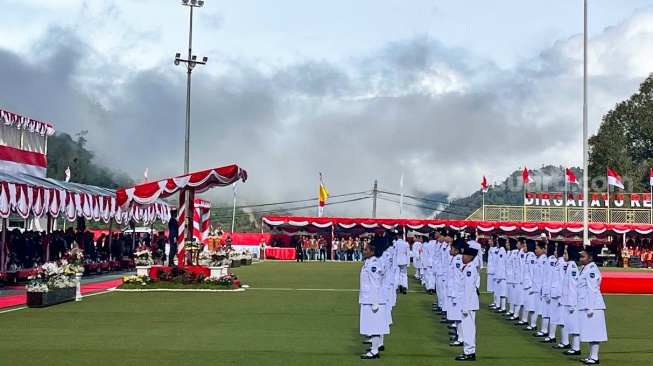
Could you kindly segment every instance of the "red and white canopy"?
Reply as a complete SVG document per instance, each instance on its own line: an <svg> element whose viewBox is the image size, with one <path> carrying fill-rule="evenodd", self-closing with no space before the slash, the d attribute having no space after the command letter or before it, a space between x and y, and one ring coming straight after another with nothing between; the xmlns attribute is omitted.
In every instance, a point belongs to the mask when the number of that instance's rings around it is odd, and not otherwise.
<svg viewBox="0 0 653 366"><path fill-rule="evenodd" d="M405 227L414 231L427 232L439 228L446 227L456 230L475 229L488 234L500 232L510 235L530 235L540 234L545 232L562 235L568 234L575 235L583 232L583 224L575 222L501 222L491 221L419 219L386 219L352 218L303 217L265 216L262 221L270 228L274 228L281 232L292 233L298 230L310 232L321 229L353 229L357 228L374 229L388 229L398 226ZM621 234L632 232L644 235L653 233L653 224L627 224L589 223L589 232L594 235Z"/></svg>
<svg viewBox="0 0 653 366"><path fill-rule="evenodd" d="M116 193L116 205L124 210L134 206L149 206L158 199L162 199L170 196L184 189L192 189L197 193L201 193L215 186L227 186L239 180L246 181L247 177L247 172L236 165L231 165L223 167L211 169L180 176L147 183L128 188L119 189Z"/></svg>
<svg viewBox="0 0 653 366"><path fill-rule="evenodd" d="M170 218L170 205L160 200L150 207L136 207L124 210L116 206L115 191L99 187L59 181L47 178L41 178L19 173L15 175L10 175L0 171L0 218L8 218L13 210L22 218L35 217L39 218L46 214L57 217L61 214L70 221L75 221L79 216L89 220L108 222L112 217L119 223L128 222L131 218L148 223L158 219L166 223Z"/></svg>
<svg viewBox="0 0 653 366"><path fill-rule="evenodd" d="M55 131L52 125L25 117L19 115L11 112L0 109L0 123L20 129L25 129L31 132L36 132L43 136L52 136L55 132Z"/></svg>

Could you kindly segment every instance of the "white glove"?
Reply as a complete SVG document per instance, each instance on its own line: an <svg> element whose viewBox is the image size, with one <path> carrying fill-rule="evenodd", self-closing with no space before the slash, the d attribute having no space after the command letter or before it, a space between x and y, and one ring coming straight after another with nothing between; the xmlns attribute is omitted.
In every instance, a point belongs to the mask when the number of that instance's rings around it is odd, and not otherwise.
<svg viewBox="0 0 653 366"><path fill-rule="evenodd" d="M457 304L457 299L456 298L452 298L452 303L455 307Z"/></svg>
<svg viewBox="0 0 653 366"><path fill-rule="evenodd" d="M379 305L377 304L373 304L372 306L372 310L375 314L379 309Z"/></svg>
<svg viewBox="0 0 653 366"><path fill-rule="evenodd" d="M529 295L530 295L534 294L534 290L532 289L533 288L529 289Z"/></svg>
<svg viewBox="0 0 653 366"><path fill-rule="evenodd" d="M594 311L595 310L589 310L588 309L587 314L589 318L593 317Z"/></svg>
<svg viewBox="0 0 653 366"><path fill-rule="evenodd" d="M570 313L574 313L575 311L575 307L569 307L569 311Z"/></svg>
<svg viewBox="0 0 653 366"><path fill-rule="evenodd" d="M551 298L550 295L545 295L545 300L548 302L550 302Z"/></svg>
<svg viewBox="0 0 653 366"><path fill-rule="evenodd" d="M463 311L462 314L464 316L468 316L469 314L469 312Z"/></svg>

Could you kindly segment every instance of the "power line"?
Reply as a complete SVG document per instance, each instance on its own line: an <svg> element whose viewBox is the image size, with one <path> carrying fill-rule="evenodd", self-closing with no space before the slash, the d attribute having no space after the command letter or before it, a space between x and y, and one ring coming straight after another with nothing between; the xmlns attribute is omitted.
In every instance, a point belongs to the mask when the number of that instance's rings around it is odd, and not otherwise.
<svg viewBox="0 0 653 366"><path fill-rule="evenodd" d="M465 208L469 208L473 206L468 205L450 202L441 201L430 199L408 195L403 194L403 198L410 198L416 200L434 203L443 204L453 206L460 206ZM389 195L397 196L401 196L401 194L399 193L391 192L384 190L379 190L380 193L391 194Z"/></svg>
<svg viewBox="0 0 653 366"><path fill-rule="evenodd" d="M281 208L277 209L256 211L235 214L239 217L248 216L254 214L261 214L279 212L289 212L306 209L313 208L316 206L314 205L309 205L305 206L286 208ZM341 204L354 202L363 200L370 199L370 197L362 197L360 198L356 198L348 200L336 202L330 202L329 206ZM229 216L225 213L223 214L219 214L214 217L218 218L225 217Z"/></svg>
<svg viewBox="0 0 653 366"><path fill-rule="evenodd" d="M409 203L404 202L404 205L410 206L418 208L441 212L459 216L463 217L467 217L465 215L445 210L441 210L436 208L425 206ZM379 198L389 202L398 203L399 205L400 201L389 198L383 196L379 196Z"/></svg>
<svg viewBox="0 0 653 366"><path fill-rule="evenodd" d="M236 206L237 209L251 208L272 206L276 206L290 204L308 202L313 202L318 200L320 198L316 197L316 198L307 199L290 201L270 203L261 204L249 205ZM328 198L334 198L345 197L364 194L369 195L371 191L364 191L360 192L350 193L345 194L330 196ZM227 210L232 211L233 207L224 206L226 207L219 207L213 208L210 210Z"/></svg>

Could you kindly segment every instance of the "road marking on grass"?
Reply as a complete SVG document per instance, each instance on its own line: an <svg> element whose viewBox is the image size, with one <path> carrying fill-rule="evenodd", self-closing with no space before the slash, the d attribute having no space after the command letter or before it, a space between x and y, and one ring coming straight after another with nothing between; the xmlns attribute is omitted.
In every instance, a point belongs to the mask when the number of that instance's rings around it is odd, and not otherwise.
<svg viewBox="0 0 653 366"><path fill-rule="evenodd" d="M19 310L27 309L27 307L25 306L23 307L21 307L9 309L0 311L0 314L7 313Z"/></svg>

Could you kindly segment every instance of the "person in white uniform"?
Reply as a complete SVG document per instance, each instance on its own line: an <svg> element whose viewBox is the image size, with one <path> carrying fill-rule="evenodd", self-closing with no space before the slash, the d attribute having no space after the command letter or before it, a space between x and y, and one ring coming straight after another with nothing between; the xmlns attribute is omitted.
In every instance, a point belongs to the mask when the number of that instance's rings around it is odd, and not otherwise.
<svg viewBox="0 0 653 366"><path fill-rule="evenodd" d="M514 267L514 258L518 255L517 242L515 238L508 238L508 245L507 249L508 251L505 268L506 268L507 297L507 301L509 306L508 311L504 315L509 318L514 316L515 306L516 301L515 296L515 288L516 290Z"/></svg>
<svg viewBox="0 0 653 366"><path fill-rule="evenodd" d="M482 253L482 248L481 244L476 241L477 236L475 232L470 232L467 237L468 241L467 244L472 248L476 249L479 254L474 258L473 265L477 266L477 270L480 274L483 264ZM481 289L480 288L481 284L480 276L478 276L477 288Z"/></svg>
<svg viewBox="0 0 653 366"><path fill-rule="evenodd" d="M589 343L590 347L589 357L585 359L581 360L584 364L599 364L599 344L608 340L605 318L605 312L606 306L600 288L602 276L594 261L597 252L591 247L585 247L581 254L580 262L583 266L578 279L578 299L577 308L579 312L580 336L580 341Z"/></svg>
<svg viewBox="0 0 653 366"><path fill-rule="evenodd" d="M422 273L422 256L421 258L422 250L422 236L418 235L414 239L411 250L411 255L415 272L414 278L417 280L422 281L423 276Z"/></svg>
<svg viewBox="0 0 653 366"><path fill-rule="evenodd" d="M541 343L556 343L557 328L564 325L564 316L563 312L564 310L560 302L562 295L562 287L564 279L564 270L565 262L563 257L564 255L565 246L563 242L558 242L556 248L556 256L554 265L552 269L550 280L551 285L549 303L549 308L550 322L548 335Z"/></svg>
<svg viewBox="0 0 653 366"><path fill-rule="evenodd" d="M463 354L456 356L455 361L476 361L476 326L475 324L476 314L479 309L479 295L477 284L479 274L476 267L472 263L479 254L478 250L465 245L462 249L462 261L463 265L461 269L463 281L463 289L461 293L461 310L462 318L460 328L464 342L463 349Z"/></svg>
<svg viewBox="0 0 653 366"><path fill-rule="evenodd" d="M523 301L522 318L518 325L528 325L529 317L537 318L535 311L535 292L533 288L534 266L535 266L536 258L534 253L536 245L535 240L527 239L524 247L525 259L522 265Z"/></svg>
<svg viewBox="0 0 653 366"><path fill-rule="evenodd" d="M505 238L501 237L497 239L498 247L497 255L495 258L496 263L495 276L495 280L496 284L495 291L498 292L499 299L499 303L496 304L498 309L495 311L498 313L506 313L507 291L506 271L507 253L506 249L507 241Z"/></svg>
<svg viewBox="0 0 653 366"><path fill-rule="evenodd" d="M542 293L542 329L533 335L536 337L547 337L549 330L551 314L551 305L550 307L551 299L550 297L551 293L551 277L553 276L553 272L556 260L555 255L555 243L551 242L547 242L547 257L543 268Z"/></svg>
<svg viewBox="0 0 653 366"><path fill-rule="evenodd" d="M369 351L361 356L362 359L374 359L380 357L379 353L380 339L381 335L389 334L390 331L388 322L386 306L387 298L382 281L383 272L382 263L378 260L384 248L380 245L380 241L377 240L366 245L362 252L365 262L361 270L360 277L359 303L360 305L360 334L370 337L372 345Z"/></svg>
<svg viewBox="0 0 653 366"><path fill-rule="evenodd" d="M511 321L518 320L523 304L523 297L524 293L523 286L523 267L525 259L525 254L524 250L525 244L525 238L519 238L517 245L517 253L513 257L513 274L514 278L513 295L515 309L512 316L507 320Z"/></svg>
<svg viewBox="0 0 653 366"><path fill-rule="evenodd" d="M488 239L488 250L487 248L488 258L486 272L487 273L486 280L486 290L493 295L493 302L487 306L491 309L496 309L499 302L498 295L495 291L495 257L497 253L496 246L496 235Z"/></svg>
<svg viewBox="0 0 653 366"><path fill-rule="evenodd" d="M399 230L397 233L397 238L394 243L394 246L396 254L396 265L398 266L399 276L398 287L399 285L399 291L404 294L407 294L408 284L408 266L410 259L410 246L402 237L403 233Z"/></svg>
<svg viewBox="0 0 653 366"><path fill-rule="evenodd" d="M561 303L564 309L564 326L562 331L560 343L553 347L557 349L568 349L562 353L569 356L581 355L580 346L580 328L578 312L576 312L578 296L577 292L578 282L578 278L580 273L577 262L580 258L579 246L573 245L568 245L564 255L566 262Z"/></svg>
<svg viewBox="0 0 653 366"><path fill-rule="evenodd" d="M448 308L446 313L448 321L453 321L457 332L457 340L448 344L453 347L463 345L463 334L461 326L462 316L462 309L463 275L462 270L463 264L462 259L461 250L467 245L463 239L459 238L452 243L450 251L452 259L449 271L449 277L447 281L447 291L450 306Z"/></svg>
<svg viewBox="0 0 653 366"><path fill-rule="evenodd" d="M539 316L542 316L543 299L542 295L543 277L543 271L545 267L547 258L546 255L546 241L541 241L537 243L534 254L536 258L532 268L533 282L532 280L533 287L532 289L534 293L535 309L533 316L532 314L530 325L525 330L531 331L537 329L537 320ZM541 323L545 320L542 318Z"/></svg>
<svg viewBox="0 0 653 366"><path fill-rule="evenodd" d="M429 236L429 241L425 242L422 246L422 262L424 267L424 277L425 287L428 294L436 294L435 286L435 282L434 269L432 259L433 253L435 250L435 242L432 232Z"/></svg>

